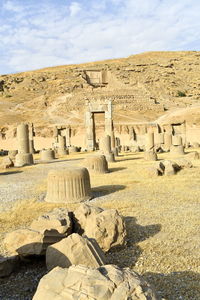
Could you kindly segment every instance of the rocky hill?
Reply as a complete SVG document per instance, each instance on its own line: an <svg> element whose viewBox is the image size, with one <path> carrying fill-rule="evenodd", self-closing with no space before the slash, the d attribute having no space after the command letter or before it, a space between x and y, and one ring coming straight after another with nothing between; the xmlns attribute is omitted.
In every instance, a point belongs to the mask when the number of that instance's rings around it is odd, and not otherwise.
<svg viewBox="0 0 200 300"><path fill-rule="evenodd" d="M75 125L83 124L84 120L84 104L86 99L93 101L100 99L112 99L114 106L114 121L119 124L148 121L154 120L161 116L164 112L168 112L177 108L184 108L200 104L200 52L192 51L194 52L149 52L131 56L126 58L89 63L78 65L68 65L42 69L40 70L0 76L0 128L3 130L10 126L15 126L18 122L25 121L33 122L37 126L42 127L54 125L70 124Z"/></svg>

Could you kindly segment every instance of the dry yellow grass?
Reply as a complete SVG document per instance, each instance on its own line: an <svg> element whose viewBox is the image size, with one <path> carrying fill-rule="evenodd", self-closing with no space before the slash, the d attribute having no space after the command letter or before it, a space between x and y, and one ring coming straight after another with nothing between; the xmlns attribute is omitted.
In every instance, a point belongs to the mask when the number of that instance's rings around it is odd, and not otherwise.
<svg viewBox="0 0 200 300"><path fill-rule="evenodd" d="M156 162L147 162L143 160L143 154L129 154L119 157L116 163L110 164L111 173L101 175L96 175L91 177L91 183L94 192L101 195L108 195L105 197L101 197L93 201L94 204L105 208L116 208L125 218L127 226L128 236L128 242L127 247L113 251L107 255L111 262L124 266L128 266L142 274L160 290L166 299L190 299L195 300L200 299L200 289L199 285L200 275L200 241L199 237L200 221L200 160L193 161L194 168L181 170L177 175L150 178L145 169ZM7 231L17 228L28 225L32 220L41 214L51 210L59 205L41 202L36 202L33 198L22 202L14 207L11 211L0 214L0 230L1 238ZM42 183L34 188L39 192L43 192L46 188L45 178ZM88 154L77 154L68 156L68 159L81 158ZM159 158L169 158L169 154L159 154ZM78 205L62 205L72 210ZM181 298L184 293L185 296Z"/></svg>

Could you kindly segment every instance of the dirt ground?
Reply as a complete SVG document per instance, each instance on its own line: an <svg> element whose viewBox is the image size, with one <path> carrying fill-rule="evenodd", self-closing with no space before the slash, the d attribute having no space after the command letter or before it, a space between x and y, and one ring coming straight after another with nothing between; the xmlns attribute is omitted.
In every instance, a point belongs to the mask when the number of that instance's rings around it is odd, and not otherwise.
<svg viewBox="0 0 200 300"><path fill-rule="evenodd" d="M109 164L110 173L102 175L91 175L91 181L94 197L90 202L94 205L106 208L115 208L124 216L128 232L127 245L119 249L115 249L106 254L108 261L123 267L129 267L141 274L154 285L159 295L168 300L200 300L200 170L200 160L193 160L193 168L186 168L172 176L150 177L146 171L148 167L153 165L157 162L143 161L143 153L123 153L118 157L116 162ZM21 228L28 225L33 219L59 205L44 202L46 188L47 174L50 169L71 165L82 165L82 160L87 154L77 154L65 157L50 164L37 164L33 166L17 169L11 169L7 171L0 170L0 197L1 201L0 226L1 256L6 253L2 243L5 233L17 228ZM23 268L9 278L0 280L0 290L5 291L8 287L12 287L9 292L10 297L0 299L31 299L26 295L32 295L39 279L29 266ZM33 289L20 292L21 286L18 281L29 269L36 281ZM169 154L159 154L159 159L171 158ZM78 205L62 204L72 210ZM18 187L20 183L21 195ZM12 288L15 295L12 297ZM41 275L45 272L42 268ZM27 285L32 283L28 280Z"/></svg>

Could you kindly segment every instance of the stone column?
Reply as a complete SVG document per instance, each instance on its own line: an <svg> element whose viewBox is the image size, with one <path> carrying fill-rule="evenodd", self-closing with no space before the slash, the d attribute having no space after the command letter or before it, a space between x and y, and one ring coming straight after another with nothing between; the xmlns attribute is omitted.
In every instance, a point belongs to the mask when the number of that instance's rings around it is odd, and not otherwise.
<svg viewBox="0 0 200 300"><path fill-rule="evenodd" d="M57 143L58 141L58 128L55 126L53 129L53 134L54 142Z"/></svg>
<svg viewBox="0 0 200 300"><path fill-rule="evenodd" d="M183 144L182 141L182 137L178 135L174 135L176 136L172 136L172 144L175 146L179 146Z"/></svg>
<svg viewBox="0 0 200 300"><path fill-rule="evenodd" d="M101 138L100 141L100 149L103 153L105 155L111 153L111 137L109 135L105 135L107 136Z"/></svg>
<svg viewBox="0 0 200 300"><path fill-rule="evenodd" d="M30 153L34 154L35 153L34 144L33 132L34 133L33 125L32 123L29 127L29 149Z"/></svg>
<svg viewBox="0 0 200 300"><path fill-rule="evenodd" d="M29 153L29 129L27 124L21 123L23 124L18 125L17 130L18 149L18 153Z"/></svg>
<svg viewBox="0 0 200 300"><path fill-rule="evenodd" d="M87 150L89 150L93 151L95 147L95 143L94 128L94 116L92 112L88 111L87 111L85 115L86 132L86 146Z"/></svg>
<svg viewBox="0 0 200 300"><path fill-rule="evenodd" d="M18 149L18 153L15 158L15 165L16 167L20 167L33 164L33 155L30 153L28 152L30 151L29 144L29 129L27 124L22 123L17 127L17 131Z"/></svg>
<svg viewBox="0 0 200 300"><path fill-rule="evenodd" d="M164 133L164 147L165 151L169 151L172 144L172 135L168 133Z"/></svg>
<svg viewBox="0 0 200 300"><path fill-rule="evenodd" d="M111 149L113 150L115 147L116 146L115 141L115 135L113 130L112 129L111 136Z"/></svg>
<svg viewBox="0 0 200 300"><path fill-rule="evenodd" d="M67 154L66 147L66 141L65 136L63 136L59 135L58 138L58 154L61 155L65 155Z"/></svg>
<svg viewBox="0 0 200 300"><path fill-rule="evenodd" d="M106 135L110 135L110 137L113 130L112 114L112 103L109 99L108 104L108 109L109 110L105 111L105 133Z"/></svg>
<svg viewBox="0 0 200 300"><path fill-rule="evenodd" d="M69 125L66 129L66 145L67 147L71 146L71 128Z"/></svg>
<svg viewBox="0 0 200 300"><path fill-rule="evenodd" d="M152 150L154 147L154 133L152 132L150 132L146 134L146 138L145 149L147 151Z"/></svg>

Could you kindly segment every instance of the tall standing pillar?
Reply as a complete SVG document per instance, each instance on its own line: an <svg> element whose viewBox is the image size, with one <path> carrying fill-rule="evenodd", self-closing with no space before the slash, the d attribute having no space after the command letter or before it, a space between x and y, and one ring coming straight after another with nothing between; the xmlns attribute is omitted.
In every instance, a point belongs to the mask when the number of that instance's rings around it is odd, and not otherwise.
<svg viewBox="0 0 200 300"><path fill-rule="evenodd" d="M108 101L108 109L109 110L105 111L105 133L106 135L110 135L111 136L113 129L112 114L112 102L110 101Z"/></svg>
<svg viewBox="0 0 200 300"><path fill-rule="evenodd" d="M71 128L69 125L66 129L66 146L69 147L71 146Z"/></svg>
<svg viewBox="0 0 200 300"><path fill-rule="evenodd" d="M30 125L29 126L29 149L30 153L34 154L35 153L34 142L34 137L33 139L34 131L33 124L32 124Z"/></svg>
<svg viewBox="0 0 200 300"><path fill-rule="evenodd" d="M27 124L21 123L23 124L20 124L17 128L17 133L18 149L18 153L29 153L29 129Z"/></svg>
<svg viewBox="0 0 200 300"><path fill-rule="evenodd" d="M85 115L86 121L85 119L86 127L86 148L89 150L93 151L95 147L95 143L94 126L94 114L92 112L88 111L87 111Z"/></svg>
<svg viewBox="0 0 200 300"><path fill-rule="evenodd" d="M65 136L63 136L59 135L58 138L58 154L61 155L65 155L67 154L66 147L66 141Z"/></svg>
<svg viewBox="0 0 200 300"><path fill-rule="evenodd" d="M33 164L33 156L30 152L29 143L29 128L27 124L21 123L17 128L17 133L18 149L18 153L16 156L15 161L15 165L16 167L20 167Z"/></svg>

